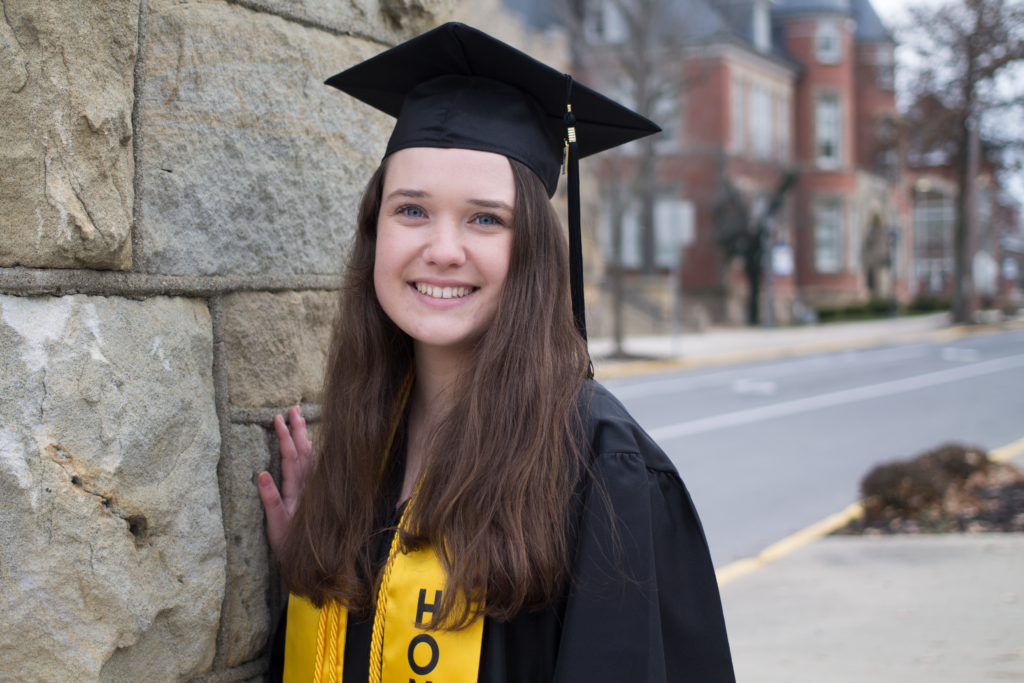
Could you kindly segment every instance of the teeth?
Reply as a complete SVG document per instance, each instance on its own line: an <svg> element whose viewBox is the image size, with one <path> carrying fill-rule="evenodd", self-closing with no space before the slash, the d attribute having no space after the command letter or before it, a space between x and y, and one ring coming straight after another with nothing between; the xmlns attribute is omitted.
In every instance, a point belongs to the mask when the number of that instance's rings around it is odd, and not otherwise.
<svg viewBox="0 0 1024 683"><path fill-rule="evenodd" d="M460 298L474 291L472 287L445 287L433 286L417 282L416 281L415 286L418 291L423 294L435 298Z"/></svg>

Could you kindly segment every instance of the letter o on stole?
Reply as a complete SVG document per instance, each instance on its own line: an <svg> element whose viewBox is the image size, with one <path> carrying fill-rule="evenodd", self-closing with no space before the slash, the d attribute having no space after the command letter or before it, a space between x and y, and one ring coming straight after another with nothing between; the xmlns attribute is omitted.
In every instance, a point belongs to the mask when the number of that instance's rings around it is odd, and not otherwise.
<svg viewBox="0 0 1024 683"><path fill-rule="evenodd" d="M430 673L437 665L439 658L439 649L435 640L428 634L420 634L413 638L408 649L408 662L413 671L418 675L425 675ZM419 666L416 662L414 656L416 646L422 643L426 643L430 648L431 652L431 660L424 666Z"/></svg>

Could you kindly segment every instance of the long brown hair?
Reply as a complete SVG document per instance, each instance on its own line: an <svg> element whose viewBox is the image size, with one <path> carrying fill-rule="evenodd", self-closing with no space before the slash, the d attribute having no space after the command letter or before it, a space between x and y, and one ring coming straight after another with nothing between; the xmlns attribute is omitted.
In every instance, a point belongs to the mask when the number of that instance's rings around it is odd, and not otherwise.
<svg viewBox="0 0 1024 683"><path fill-rule="evenodd" d="M510 159L516 187L510 263L495 319L475 347L473 356L452 392L452 404L428 437L427 467L407 517L411 533L402 533L404 549L430 543L447 573L447 586L432 625L461 629L481 614L505 621L523 609L539 610L550 603L561 591L568 564L568 511L578 479L587 467L572 437L581 423L579 395L590 368L586 344L574 328L569 302L567 241L540 179L523 164ZM389 319L377 301L373 281L377 223L387 165L386 158L368 184L361 202L356 239L349 257L325 375L323 416L315 461L280 558L281 574L289 589L321 605L331 597L360 612L374 604L378 568L371 551L387 486L381 475L389 433L396 420L396 399L413 358L412 340Z"/></svg>

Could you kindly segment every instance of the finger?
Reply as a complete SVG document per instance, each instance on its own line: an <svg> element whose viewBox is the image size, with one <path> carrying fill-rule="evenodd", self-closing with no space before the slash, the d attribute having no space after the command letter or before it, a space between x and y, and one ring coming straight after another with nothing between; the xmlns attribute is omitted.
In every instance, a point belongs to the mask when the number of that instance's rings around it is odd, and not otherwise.
<svg viewBox="0 0 1024 683"><path fill-rule="evenodd" d="M283 458L294 458L295 454L294 442L291 434L283 416L279 415L275 415L274 420L274 426L275 432L278 438Z"/></svg>
<svg viewBox="0 0 1024 683"><path fill-rule="evenodd" d="M293 508L303 487L302 469L299 464L295 444L291 433L286 425L282 416L278 415L275 419L275 430L278 436L281 455L281 492L284 503L289 509Z"/></svg>
<svg viewBox="0 0 1024 683"><path fill-rule="evenodd" d="M291 427L291 433L296 452L300 472L300 476L304 476L306 468L312 454L312 446L305 420L301 415L300 408L297 406L291 409L289 420Z"/></svg>
<svg viewBox="0 0 1024 683"><path fill-rule="evenodd" d="M287 533L290 516L286 509L276 486L270 474L263 471L257 478L258 492L266 513L268 542L275 553L280 550Z"/></svg>

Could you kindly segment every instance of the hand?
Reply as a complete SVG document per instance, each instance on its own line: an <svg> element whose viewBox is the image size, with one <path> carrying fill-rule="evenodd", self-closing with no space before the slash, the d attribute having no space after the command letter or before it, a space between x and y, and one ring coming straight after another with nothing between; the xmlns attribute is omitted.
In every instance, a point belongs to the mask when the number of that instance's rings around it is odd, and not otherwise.
<svg viewBox="0 0 1024 683"><path fill-rule="evenodd" d="M305 421L301 416L299 406L294 406L289 411L288 427L280 414L274 417L274 427L279 440L281 456L282 495L268 472L262 472L258 477L258 491L266 513L268 539L271 549L275 554L281 550L288 533L290 523L305 485L305 479L312 461L313 451L308 435Z"/></svg>

